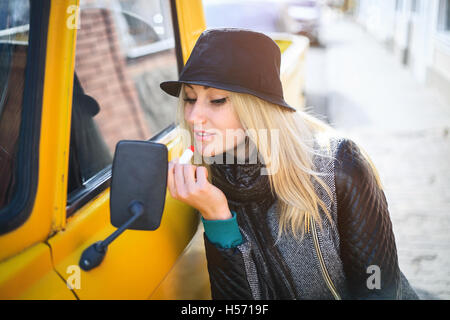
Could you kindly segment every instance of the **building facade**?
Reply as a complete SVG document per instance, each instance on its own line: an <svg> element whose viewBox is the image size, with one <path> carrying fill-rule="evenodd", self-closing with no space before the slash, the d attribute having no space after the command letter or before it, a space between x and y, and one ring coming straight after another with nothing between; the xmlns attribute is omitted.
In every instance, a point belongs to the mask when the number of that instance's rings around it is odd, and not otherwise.
<svg viewBox="0 0 450 320"><path fill-rule="evenodd" d="M437 88L450 100L450 0L357 0L353 13L356 21L381 42L385 43L398 59L402 63L410 68L415 78L422 83L431 85Z"/></svg>

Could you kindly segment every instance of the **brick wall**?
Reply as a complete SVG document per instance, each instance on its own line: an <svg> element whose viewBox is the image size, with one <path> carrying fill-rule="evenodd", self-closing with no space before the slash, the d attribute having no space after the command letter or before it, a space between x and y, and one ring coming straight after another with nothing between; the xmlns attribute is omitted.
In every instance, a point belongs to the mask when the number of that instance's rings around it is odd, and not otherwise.
<svg viewBox="0 0 450 320"><path fill-rule="evenodd" d="M95 117L96 122L109 148L113 151L118 140L125 139L149 139L153 130L147 125L144 114L140 106L138 94L134 83L128 72L125 59L120 47L117 31L110 11L99 9L82 10L80 16L81 24L77 34L77 42L75 70L86 93L90 95L97 100L100 106L100 111Z"/></svg>

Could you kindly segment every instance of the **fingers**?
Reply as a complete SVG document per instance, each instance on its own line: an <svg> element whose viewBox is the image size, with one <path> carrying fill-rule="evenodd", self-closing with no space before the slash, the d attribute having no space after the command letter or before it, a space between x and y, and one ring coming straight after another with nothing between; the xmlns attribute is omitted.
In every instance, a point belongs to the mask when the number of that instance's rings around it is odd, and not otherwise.
<svg viewBox="0 0 450 320"><path fill-rule="evenodd" d="M207 167L199 166L196 170L197 179L197 183L199 187L204 187L208 182L207 180L208 172L206 168Z"/></svg>
<svg viewBox="0 0 450 320"><path fill-rule="evenodd" d="M186 192L184 175L183 170L183 165L179 164L180 163L175 163L174 166L174 179L176 192L178 196L184 197Z"/></svg>
<svg viewBox="0 0 450 320"><path fill-rule="evenodd" d="M177 158L173 159L175 160L169 162L168 168L168 172L167 183L169 191L172 197L179 200L189 200L188 198L193 197L192 201L198 193L199 189L204 188L209 183L207 180L208 173L206 167L199 167L192 165L179 164Z"/></svg>
<svg viewBox="0 0 450 320"><path fill-rule="evenodd" d="M179 164L178 161L174 161L173 166L173 186L174 184L172 196L179 199L186 199L190 193L195 191L196 186L195 171L196 166L184 164Z"/></svg>
<svg viewBox="0 0 450 320"><path fill-rule="evenodd" d="M170 161L168 165L168 169L167 184L171 196L175 198L177 195L175 186L174 171L174 166L177 159L173 159L175 160Z"/></svg>
<svg viewBox="0 0 450 320"><path fill-rule="evenodd" d="M187 191L190 192L194 192L196 189L196 180L195 178L196 166L192 165L184 165L183 168L184 177L186 186L187 186Z"/></svg>

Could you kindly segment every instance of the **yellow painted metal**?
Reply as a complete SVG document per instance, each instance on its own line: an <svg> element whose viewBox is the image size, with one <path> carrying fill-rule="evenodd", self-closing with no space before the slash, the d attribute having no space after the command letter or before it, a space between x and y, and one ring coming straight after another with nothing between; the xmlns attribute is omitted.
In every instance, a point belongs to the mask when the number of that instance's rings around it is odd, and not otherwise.
<svg viewBox="0 0 450 320"><path fill-rule="evenodd" d="M206 22L204 14L203 5L201 0L176 0L177 12L179 29L180 33L180 39L182 47L182 53L184 62L185 64L197 40L200 35L206 28Z"/></svg>
<svg viewBox="0 0 450 320"><path fill-rule="evenodd" d="M275 39L275 41L280 48L281 53L283 53L292 43L292 41L291 40L279 39Z"/></svg>
<svg viewBox="0 0 450 320"><path fill-rule="evenodd" d="M50 249L46 244L38 243L28 249L24 252L4 261L0 265L0 299L74 299L75 297L52 267Z"/></svg>
<svg viewBox="0 0 450 320"><path fill-rule="evenodd" d="M200 218L194 209L174 199L167 193L165 207L160 227L155 231L141 231L127 230L114 241L109 247L104 260L99 267L87 272L81 271L81 289L74 289L79 299L146 299L151 295L168 273L195 233ZM68 267L72 265L77 265L84 249L96 242L104 239L117 229L110 224L109 203L109 188L100 195L87 204L68 220L66 228L48 240L52 248L55 267L64 278L68 276L66 272ZM176 142L168 145L170 158L177 146Z"/></svg>
<svg viewBox="0 0 450 320"><path fill-rule="evenodd" d="M282 53L281 59L280 76L283 87L284 98L289 105L299 110L303 110L305 106L305 99L303 93L305 82L305 63L306 57L309 47L309 41L307 37L283 33L275 33L271 35L272 39L278 44Z"/></svg>
<svg viewBox="0 0 450 320"><path fill-rule="evenodd" d="M46 240L50 233L63 229L65 224L65 213L68 161L68 150L70 134L70 123L74 60L75 36L75 30L66 27L67 7L78 3L74 0L59 0L51 2L48 32L42 114L39 154L39 177L34 206L29 218L22 226L7 234L0 236L0 261L9 258L34 244Z"/></svg>
<svg viewBox="0 0 450 320"><path fill-rule="evenodd" d="M52 173L53 179L45 182L49 191L45 196L53 200L52 215L52 233L61 230L65 227L66 219L66 213L68 170L72 103L73 76L74 72L76 39L76 30L67 23L72 13L67 8L80 5L78 0L65 0L63 1L52 1L52 8L50 18L49 30L55 33L54 37L50 38L47 44L47 61L53 62L46 70L46 78L49 82L45 82L43 111L49 116L43 119L41 131L45 137L41 142L41 154L45 154L49 159L42 163L43 169ZM41 177L39 181L43 183Z"/></svg>
<svg viewBox="0 0 450 320"><path fill-rule="evenodd" d="M192 240L163 281L149 298L154 300L178 299L183 300L211 300L211 295L209 277L205 252L203 236L204 231L202 223L199 223L198 229Z"/></svg>

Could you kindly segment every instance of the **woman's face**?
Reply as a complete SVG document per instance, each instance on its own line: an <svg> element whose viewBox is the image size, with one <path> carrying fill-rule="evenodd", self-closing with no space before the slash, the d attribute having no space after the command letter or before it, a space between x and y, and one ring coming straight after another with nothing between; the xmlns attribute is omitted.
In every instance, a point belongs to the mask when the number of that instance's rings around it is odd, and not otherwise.
<svg viewBox="0 0 450 320"><path fill-rule="evenodd" d="M241 124L229 98L229 91L198 85L184 84L185 96L185 101L184 114L185 120L189 125L194 138L196 150L204 156L209 157L220 154L235 147L245 138L244 130Z"/></svg>

